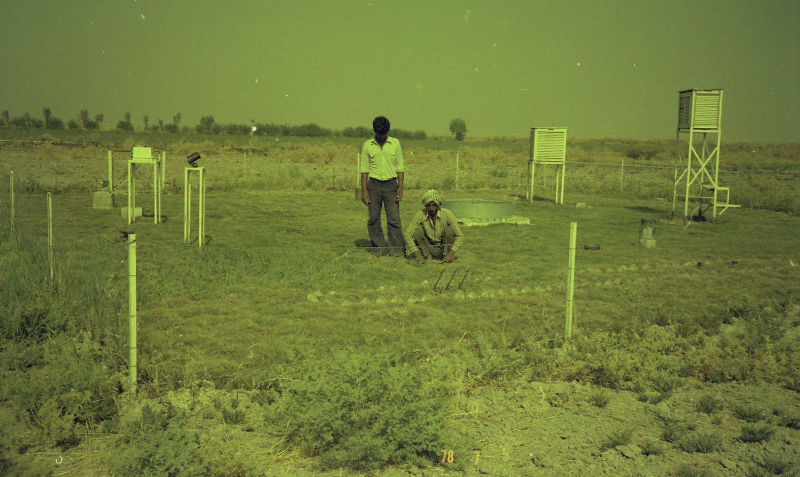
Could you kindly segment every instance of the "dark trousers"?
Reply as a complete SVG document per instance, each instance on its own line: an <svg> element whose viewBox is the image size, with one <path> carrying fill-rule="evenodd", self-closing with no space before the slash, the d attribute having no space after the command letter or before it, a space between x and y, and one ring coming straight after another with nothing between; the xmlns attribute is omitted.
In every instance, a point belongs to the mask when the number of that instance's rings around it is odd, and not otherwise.
<svg viewBox="0 0 800 477"><path fill-rule="evenodd" d="M455 233L452 226L446 224L443 231L442 240L441 244L435 244L431 243L426 235L422 226L418 227L414 235L414 239L415 243L424 257L432 256L432 258L440 260L444 258L445 254L449 252L455 240Z"/></svg>
<svg viewBox="0 0 800 477"><path fill-rule="evenodd" d="M372 246L378 248L377 253L382 254L386 252L387 242L384 238L381 221L381 209L385 209L387 221L388 247L392 255L402 256L405 243L401 225L399 204L396 200L398 186L396 178L385 181L369 178L367 185L367 189L370 197L368 227L368 231Z"/></svg>

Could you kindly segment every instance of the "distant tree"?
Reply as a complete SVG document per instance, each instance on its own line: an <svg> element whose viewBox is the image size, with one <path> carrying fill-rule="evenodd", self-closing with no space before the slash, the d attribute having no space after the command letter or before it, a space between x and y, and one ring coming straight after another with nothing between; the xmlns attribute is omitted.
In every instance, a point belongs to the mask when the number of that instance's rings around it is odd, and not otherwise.
<svg viewBox="0 0 800 477"><path fill-rule="evenodd" d="M345 137L360 138L367 138L373 135L371 130L363 126L356 127L347 127L342 131L341 135Z"/></svg>
<svg viewBox="0 0 800 477"><path fill-rule="evenodd" d="M167 124L164 126L164 130L167 132L172 133L177 133L179 132L179 128L177 125L173 124Z"/></svg>
<svg viewBox="0 0 800 477"><path fill-rule="evenodd" d="M4 125L5 126L9 126L10 124L10 115L8 110L3 110L0 114L0 124Z"/></svg>
<svg viewBox="0 0 800 477"><path fill-rule="evenodd" d="M294 136L305 137L327 137L331 135L331 130L321 127L315 123L306 124L292 127L290 135Z"/></svg>
<svg viewBox="0 0 800 477"><path fill-rule="evenodd" d="M144 125L144 129L145 131L148 130L149 119L149 115L144 115L143 120Z"/></svg>
<svg viewBox="0 0 800 477"><path fill-rule="evenodd" d="M119 130L131 132L135 129L130 121L131 113L127 112L124 115L125 119L118 122L116 127Z"/></svg>
<svg viewBox="0 0 800 477"><path fill-rule="evenodd" d="M64 129L64 125L63 121L59 118L54 116L51 116L49 120L49 125L47 126L49 129L58 130L62 130Z"/></svg>
<svg viewBox="0 0 800 477"><path fill-rule="evenodd" d="M86 128L88 127L89 119L89 111L84 109L79 112L79 123L81 128Z"/></svg>
<svg viewBox="0 0 800 477"><path fill-rule="evenodd" d="M104 119L104 114L100 113L101 114L96 114L94 119L97 124L97 128L99 129L99 128L102 123Z"/></svg>
<svg viewBox="0 0 800 477"><path fill-rule="evenodd" d="M426 131L418 130L413 133L412 138L418 140L423 140L427 139L427 134L424 132Z"/></svg>
<svg viewBox="0 0 800 477"><path fill-rule="evenodd" d="M213 116L204 116L200 118L200 122L196 127L196 131L199 133L213 133L213 130L215 122Z"/></svg>
<svg viewBox="0 0 800 477"><path fill-rule="evenodd" d="M120 120L117 124L116 128L122 131L132 132L134 129L133 125L128 121Z"/></svg>
<svg viewBox="0 0 800 477"><path fill-rule="evenodd" d="M52 113L50 109L51 108L45 107L43 109L44 123L44 127L46 128L50 128L50 120Z"/></svg>
<svg viewBox="0 0 800 477"><path fill-rule="evenodd" d="M23 119L24 117L24 126L29 128L32 127L31 115L26 111L24 114Z"/></svg>
<svg viewBox="0 0 800 477"><path fill-rule="evenodd" d="M158 128L160 131L164 131L164 124L162 119L159 119L158 122Z"/></svg>
<svg viewBox="0 0 800 477"><path fill-rule="evenodd" d="M76 120L74 119L70 119L67 123L67 127L70 129L78 129L80 126Z"/></svg>
<svg viewBox="0 0 800 477"><path fill-rule="evenodd" d="M173 117L173 123L175 126L175 127L179 129L180 127L181 117L181 113L176 113Z"/></svg>
<svg viewBox="0 0 800 477"><path fill-rule="evenodd" d="M466 124L464 120L459 118L454 118L456 119L451 120L449 127L450 132L455 135L455 139L459 141L463 141L467 130Z"/></svg>
<svg viewBox="0 0 800 477"><path fill-rule="evenodd" d="M392 128L390 132L390 135L399 139L408 139L412 138L412 133L409 131L404 130L400 129L396 129Z"/></svg>
<svg viewBox="0 0 800 477"><path fill-rule="evenodd" d="M225 134L234 135L248 135L251 131L251 127L245 124L231 124L223 126L223 130Z"/></svg>

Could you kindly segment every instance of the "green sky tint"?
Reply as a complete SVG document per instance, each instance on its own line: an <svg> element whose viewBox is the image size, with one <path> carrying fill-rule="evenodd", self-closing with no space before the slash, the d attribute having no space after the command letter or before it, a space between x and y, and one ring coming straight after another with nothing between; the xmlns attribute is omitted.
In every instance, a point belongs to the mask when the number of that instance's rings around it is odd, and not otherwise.
<svg viewBox="0 0 800 477"><path fill-rule="evenodd" d="M0 6L0 107L19 117L26 111L38 116L45 105L65 121L82 109L105 114L105 122L115 124L127 110L137 126L145 114L168 123L176 112L182 112L184 125L195 125L202 115L212 115L221 123L271 122L289 124L317 123L333 129L370 124L374 115L388 115L394 127L444 135L452 117L464 118L471 135L526 135L533 126L567 126L572 137L674 138L680 89L724 88L723 141L800 142L800 2L795 0L659 1L537 1L227 0L79 0L68 2L45 0L4 0Z"/></svg>

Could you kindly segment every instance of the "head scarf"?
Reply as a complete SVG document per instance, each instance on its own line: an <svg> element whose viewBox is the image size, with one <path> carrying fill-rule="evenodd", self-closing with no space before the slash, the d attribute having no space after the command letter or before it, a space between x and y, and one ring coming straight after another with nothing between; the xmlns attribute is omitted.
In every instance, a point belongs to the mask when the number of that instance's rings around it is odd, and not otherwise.
<svg viewBox="0 0 800 477"><path fill-rule="evenodd" d="M434 189L429 190L423 195L422 200L423 205L426 205L431 202L435 202L437 206L441 206L442 198L440 194Z"/></svg>

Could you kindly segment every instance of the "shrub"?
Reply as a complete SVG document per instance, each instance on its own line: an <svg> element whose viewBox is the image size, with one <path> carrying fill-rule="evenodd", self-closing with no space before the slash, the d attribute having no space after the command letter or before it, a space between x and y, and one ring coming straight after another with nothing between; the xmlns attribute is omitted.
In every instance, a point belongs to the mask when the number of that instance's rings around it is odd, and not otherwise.
<svg viewBox="0 0 800 477"><path fill-rule="evenodd" d="M658 441L649 441L642 446L642 454L646 456L655 455L660 455L666 450L666 446L662 443Z"/></svg>
<svg viewBox="0 0 800 477"><path fill-rule="evenodd" d="M695 453L693 452L708 453L716 451L720 444L720 438L716 435L699 432L680 441L680 448L686 452Z"/></svg>
<svg viewBox="0 0 800 477"><path fill-rule="evenodd" d="M376 469L391 463L408 463L419 465L434 462L443 446L441 434L444 418L442 400L437 398L427 378L425 369L395 362L386 351L381 350L371 354L337 353L326 368L312 371L302 380L289 387L284 395L278 419L282 421L290 439L304 447L308 453L318 456L318 463L324 468Z"/></svg>
<svg viewBox="0 0 800 477"><path fill-rule="evenodd" d="M783 415L779 417L779 425L789 428L794 429L800 429L800 416L795 414L791 415L787 415Z"/></svg>
<svg viewBox="0 0 800 477"><path fill-rule="evenodd" d="M707 414L711 414L716 411L722 409L723 406L721 400L713 396L709 395L704 395L706 396L701 397L696 404L696 408L697 412L701 412Z"/></svg>
<svg viewBox="0 0 800 477"><path fill-rule="evenodd" d="M790 461L784 460L781 456L766 454L766 455L754 458L754 464L747 470L746 475L749 477L766 477L776 475L798 475L793 472L794 466Z"/></svg>
<svg viewBox="0 0 800 477"><path fill-rule="evenodd" d="M734 416L741 420L751 423L756 423L764 419L765 415L763 411L753 406L735 406L733 409Z"/></svg>
<svg viewBox="0 0 800 477"><path fill-rule="evenodd" d="M755 443L762 442L770 438L775 432L774 428L766 424L746 424L742 426L741 433L739 440L746 443Z"/></svg>
<svg viewBox="0 0 800 477"><path fill-rule="evenodd" d="M155 408L145 405L142 409L140 417L123 428L119 438L122 449L114 455L110 463L111 469L119 475L128 475L164 477L187 475L196 476L210 475L208 466L199 456L197 434L186 429L184 419L176 414L173 408L169 406L165 409Z"/></svg>
<svg viewBox="0 0 800 477"><path fill-rule="evenodd" d="M239 408L239 404L238 397L233 397L230 402L230 407L222 407L221 411L224 422L231 424L240 424L244 422L245 418L245 414L244 410Z"/></svg>
<svg viewBox="0 0 800 477"><path fill-rule="evenodd" d="M686 433L688 429L686 425L678 421L670 420L665 422L665 426L662 432L661 436L664 441L672 443L676 443L682 440Z"/></svg>
<svg viewBox="0 0 800 477"><path fill-rule="evenodd" d="M598 390L590 395L589 402L600 408L605 408L609 404L610 398L608 394L603 390Z"/></svg>
<svg viewBox="0 0 800 477"><path fill-rule="evenodd" d="M618 447L616 446L626 445L630 443L633 437L633 429L623 429L625 430L614 431L610 434L609 434L601 447L603 450L608 449Z"/></svg>

